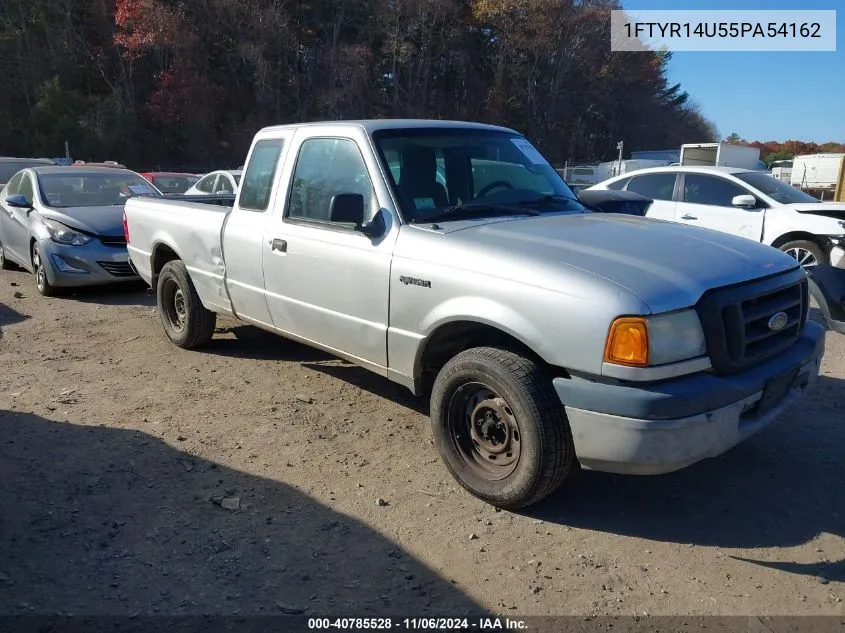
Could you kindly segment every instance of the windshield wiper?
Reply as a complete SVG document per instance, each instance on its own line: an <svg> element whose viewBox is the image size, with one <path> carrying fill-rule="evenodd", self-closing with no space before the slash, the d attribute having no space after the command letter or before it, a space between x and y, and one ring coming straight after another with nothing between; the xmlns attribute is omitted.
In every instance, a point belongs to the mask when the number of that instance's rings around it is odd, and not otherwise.
<svg viewBox="0 0 845 633"><path fill-rule="evenodd" d="M425 223L434 221L455 220L468 217L479 217L501 215L540 215L540 212L520 207L504 205L480 203L468 203L455 205L429 214L418 216L411 221L417 223Z"/></svg>
<svg viewBox="0 0 845 633"><path fill-rule="evenodd" d="M576 198L569 197L562 194L549 194L526 200L522 200L517 203L519 205L527 205L540 204L547 205L559 202L575 202L582 206L584 205Z"/></svg>

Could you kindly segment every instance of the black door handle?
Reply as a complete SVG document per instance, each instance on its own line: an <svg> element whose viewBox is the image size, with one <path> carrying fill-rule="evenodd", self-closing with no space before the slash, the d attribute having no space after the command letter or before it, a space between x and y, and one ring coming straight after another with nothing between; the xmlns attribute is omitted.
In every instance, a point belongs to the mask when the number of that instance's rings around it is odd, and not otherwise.
<svg viewBox="0 0 845 633"><path fill-rule="evenodd" d="M695 220L699 219L695 216L688 214L682 216L681 219L690 220Z"/></svg>
<svg viewBox="0 0 845 633"><path fill-rule="evenodd" d="M273 251L286 252L287 246L287 241L280 239L273 239L271 243L271 247Z"/></svg>

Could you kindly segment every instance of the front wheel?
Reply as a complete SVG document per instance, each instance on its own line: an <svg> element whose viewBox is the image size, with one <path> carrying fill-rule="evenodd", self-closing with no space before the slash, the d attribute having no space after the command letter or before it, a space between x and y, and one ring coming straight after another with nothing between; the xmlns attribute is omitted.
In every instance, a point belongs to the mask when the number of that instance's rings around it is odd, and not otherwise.
<svg viewBox="0 0 845 633"><path fill-rule="evenodd" d="M33 244L31 252L31 260L36 283L36 287L38 291L42 296L49 297L55 296L57 293L56 289L49 281L46 270L47 265L44 261L41 255L40 250L37 244Z"/></svg>
<svg viewBox="0 0 845 633"><path fill-rule="evenodd" d="M780 249L794 258L806 269L810 269L820 264L827 263L827 259L820 245L814 242L806 240L799 240L789 242L781 246Z"/></svg>
<svg viewBox="0 0 845 633"><path fill-rule="evenodd" d="M548 375L538 363L518 354L497 348L481 347L463 351L447 362L436 378L431 395L431 418L436 446L448 469L461 486L488 503L507 509L518 509L540 501L561 485L576 463L574 447L568 421Z"/></svg>
<svg viewBox="0 0 845 633"><path fill-rule="evenodd" d="M180 348L191 349L207 343L213 336L216 320L216 314L208 310L203 306L194 286L182 261L176 260L165 263L159 275L157 285L157 304L161 322L168 338Z"/></svg>

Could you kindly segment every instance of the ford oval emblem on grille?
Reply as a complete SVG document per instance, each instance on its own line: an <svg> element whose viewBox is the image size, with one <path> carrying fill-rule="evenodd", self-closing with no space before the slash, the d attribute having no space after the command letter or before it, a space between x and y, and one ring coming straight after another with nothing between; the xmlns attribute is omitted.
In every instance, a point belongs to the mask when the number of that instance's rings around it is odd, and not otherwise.
<svg viewBox="0 0 845 633"><path fill-rule="evenodd" d="M770 317L768 321L768 327L771 331L776 332L783 330L786 326L789 319L788 315L784 312L778 312Z"/></svg>

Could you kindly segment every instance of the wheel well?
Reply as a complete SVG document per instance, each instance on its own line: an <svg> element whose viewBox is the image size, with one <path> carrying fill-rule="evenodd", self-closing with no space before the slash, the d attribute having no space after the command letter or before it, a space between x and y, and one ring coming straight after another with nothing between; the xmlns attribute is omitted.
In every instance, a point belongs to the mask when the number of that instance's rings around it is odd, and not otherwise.
<svg viewBox="0 0 845 633"><path fill-rule="evenodd" d="M557 368L552 368L529 347L517 338L495 327L471 321L458 321L442 325L429 336L425 342L420 358L417 374L416 391L421 394L429 393L434 380L440 370L452 357L465 350L476 347L487 346L507 349L532 359L553 370L557 375L564 372Z"/></svg>
<svg viewBox="0 0 845 633"><path fill-rule="evenodd" d="M160 244L154 248L151 265L151 271L154 279L159 274L161 270L167 262L181 259L175 251L165 244Z"/></svg>
<svg viewBox="0 0 845 633"><path fill-rule="evenodd" d="M778 237L772 244L773 247L778 248L789 242L796 241L808 241L817 244L824 250L824 246L816 235L806 232L796 231Z"/></svg>

